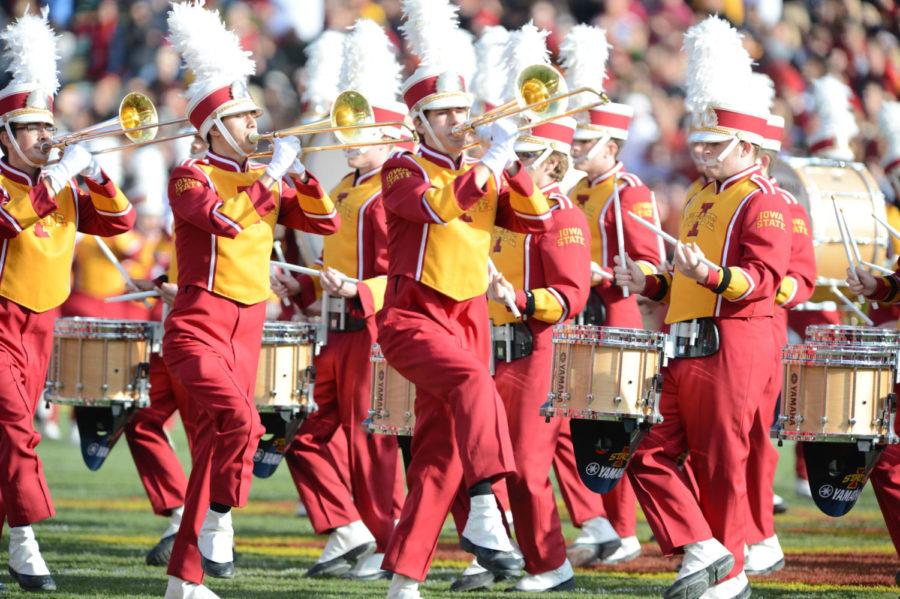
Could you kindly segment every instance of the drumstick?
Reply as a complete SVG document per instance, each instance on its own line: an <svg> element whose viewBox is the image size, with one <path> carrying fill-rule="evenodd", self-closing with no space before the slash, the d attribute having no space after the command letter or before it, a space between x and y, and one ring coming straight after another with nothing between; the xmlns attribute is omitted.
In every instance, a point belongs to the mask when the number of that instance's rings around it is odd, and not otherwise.
<svg viewBox="0 0 900 599"><path fill-rule="evenodd" d="M629 211L628 215L640 224L653 232L662 239L671 245L676 246L685 245L664 231L660 228L655 226L644 219ZM705 257L701 257L700 260L710 268L717 269L721 268L719 265L709 260Z"/></svg>
<svg viewBox="0 0 900 599"><path fill-rule="evenodd" d="M845 252L845 253L853 278L856 279L855 269L857 265L855 263L852 251L846 234L844 230L842 218L836 203L836 201L832 195L832 202L835 215Z"/></svg>
<svg viewBox="0 0 900 599"><path fill-rule="evenodd" d="M591 264L591 272L602 278L609 280L615 279L613 275L601 269L598 264L592 261Z"/></svg>
<svg viewBox="0 0 900 599"><path fill-rule="evenodd" d="M515 304L515 298L510 296L504 287L503 300L506 305L515 318L520 319L522 315ZM488 272L491 277L499 273L491 259L489 257L487 262Z"/></svg>
<svg viewBox="0 0 900 599"><path fill-rule="evenodd" d="M861 254L855 237L849 227L844 213L842 208L840 208L839 212L843 228L849 240L857 264L861 264L862 262Z"/></svg>
<svg viewBox="0 0 900 599"><path fill-rule="evenodd" d="M893 275L894 271L884 267L869 262L861 261L860 264L864 265L874 270L886 275Z"/></svg>
<svg viewBox="0 0 900 599"><path fill-rule="evenodd" d="M160 297L159 291L154 289L155 290L142 291L113 296L105 298L104 302L109 303L142 300L153 297Z"/></svg>
<svg viewBox="0 0 900 599"><path fill-rule="evenodd" d="M101 237L94 235L94 238L99 248L118 271L128 287L132 289L138 289L130 275ZM144 306L149 309L151 306L144 298L143 302Z"/></svg>
<svg viewBox="0 0 900 599"><path fill-rule="evenodd" d="M843 293L842 294L834 283L830 285L831 290L836 297L853 312L864 322L869 326L873 326L874 322L864 313L848 298Z"/></svg>
<svg viewBox="0 0 900 599"><path fill-rule="evenodd" d="M899 231L884 221L874 214L872 214L872 218L880 224L887 230L890 235L897 239L900 239L900 231Z"/></svg>
<svg viewBox="0 0 900 599"><path fill-rule="evenodd" d="M655 200L655 192L651 191L651 206L653 214L654 223L657 227L661 227L661 220L659 214L658 207ZM664 243L660 237L657 237L658 249L658 253L661 261L664 262L666 258Z"/></svg>
<svg viewBox="0 0 900 599"><path fill-rule="evenodd" d="M271 264L288 271L301 273L302 274L306 274L310 276L319 277L321 276L321 271L288 263L279 261L272 261ZM342 275L339 278L344 281L356 284L360 280Z"/></svg>
<svg viewBox="0 0 900 599"><path fill-rule="evenodd" d="M279 240L275 240L273 243L274 252L276 256L280 262L286 262L286 260ZM290 300L286 297L281 298L281 302L284 307L289 307L291 304ZM274 266L270 264L270 274L274 274Z"/></svg>
<svg viewBox="0 0 900 599"><path fill-rule="evenodd" d="M624 242L624 238L620 196L618 188L618 179L615 175L613 183L613 203L617 238L618 252L621 266L624 268L626 264L626 258ZM627 286L621 286L622 292L624 298L629 297L629 290Z"/></svg>

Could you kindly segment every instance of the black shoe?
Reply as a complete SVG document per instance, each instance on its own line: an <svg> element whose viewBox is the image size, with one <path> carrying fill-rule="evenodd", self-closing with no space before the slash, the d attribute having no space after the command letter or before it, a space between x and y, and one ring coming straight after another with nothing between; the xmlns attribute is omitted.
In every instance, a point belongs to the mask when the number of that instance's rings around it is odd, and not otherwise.
<svg viewBox="0 0 900 599"><path fill-rule="evenodd" d="M58 590L56 584L51 575L41 575L37 576L18 573L9 566L8 570L13 579L17 582L22 589L29 592L46 592Z"/></svg>
<svg viewBox="0 0 900 599"><path fill-rule="evenodd" d="M215 562L206 558L201 555L201 564L203 572L207 575L217 578L232 579L235 575L234 561L224 562Z"/></svg>
<svg viewBox="0 0 900 599"><path fill-rule="evenodd" d="M451 592L464 592L489 590L497 581L495 575L489 571L468 575L464 574L452 582L450 589Z"/></svg>
<svg viewBox="0 0 900 599"><path fill-rule="evenodd" d="M316 563L306 572L306 577L313 578L328 578L341 577L349 572L359 560L364 559L376 551L376 544L373 542L368 542L354 548L342 555L322 563Z"/></svg>
<svg viewBox="0 0 900 599"><path fill-rule="evenodd" d="M582 567L587 566L599 560L603 560L612 555L621 545L621 539L617 538L603 543L579 543L571 545L566 549L567 557L573 567Z"/></svg>
<svg viewBox="0 0 900 599"><path fill-rule="evenodd" d="M575 580L574 577L562 582L555 586L550 588L538 591L526 591L517 589L515 586L506 589L506 592L513 592L534 594L541 593L549 593L556 592L571 591L575 589Z"/></svg>
<svg viewBox="0 0 900 599"><path fill-rule="evenodd" d="M176 533L168 536L161 538L155 546L146 554L145 561L147 565L156 566L167 566L173 549Z"/></svg>
<svg viewBox="0 0 900 599"><path fill-rule="evenodd" d="M463 550L475 556L481 566L491 572L496 576L516 576L524 567L524 559L512 551L502 551L485 548L474 544L463 535L460 539L460 545Z"/></svg>
<svg viewBox="0 0 900 599"><path fill-rule="evenodd" d="M773 514L776 515L782 514L787 512L789 507L786 501L782 500L782 501L778 503L773 503Z"/></svg>
<svg viewBox="0 0 900 599"><path fill-rule="evenodd" d="M663 599L697 599L711 587L728 574L734 566L734 557L729 554L720 558L705 568L695 572L675 581L663 594Z"/></svg>
<svg viewBox="0 0 900 599"><path fill-rule="evenodd" d="M895 576L895 582L897 586L900 586L900 571L898 571Z"/></svg>

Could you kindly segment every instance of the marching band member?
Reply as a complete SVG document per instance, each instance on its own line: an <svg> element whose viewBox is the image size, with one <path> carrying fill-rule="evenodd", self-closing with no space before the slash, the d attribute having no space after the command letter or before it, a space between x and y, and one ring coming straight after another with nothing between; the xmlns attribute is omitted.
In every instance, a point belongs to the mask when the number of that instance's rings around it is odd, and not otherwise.
<svg viewBox="0 0 900 599"><path fill-rule="evenodd" d="M388 126L376 130L386 144L344 151L352 170L331 192L343 224L339 232L324 239L320 284L327 295L328 342L315 359L316 380L315 399L318 409L302 425L285 456L315 532L330 535L324 551L306 576L339 576L349 573L352 578L369 579L386 576L380 565L398 513L394 512L395 490L403 484L398 478L398 445L394 436L368 434L361 425L370 408L371 369L369 355L376 338L375 313L382 307L387 269L387 228L381 196L381 168L392 150L391 142L402 137L401 128ZM360 19L345 39L340 88L361 93L371 104L377 122L402 121L408 112L405 105L397 101L401 69L385 31L371 20ZM349 473L345 473L333 457L331 440L337 433L347 437ZM300 291L300 283L287 278L292 292ZM346 275L359 279L358 283L346 282ZM342 480L349 474L349 487Z"/></svg>
<svg viewBox="0 0 900 599"><path fill-rule="evenodd" d="M481 130L482 137L491 137L491 146L477 165L466 162L462 154L466 135L454 133L454 126L463 124L472 102L464 81L453 69L452 30L457 26L456 8L443 1L404 0L402 6L406 19L402 32L422 63L404 85L404 97L422 141L417 154L405 153L388 159L382 170L383 200L387 215L390 262L384 308L377 315L379 341L388 362L417 387L415 432L412 444L412 458L407 474L408 494L396 529L389 542L383 568L395 573L387 596L406 599L419 597L418 584L427 574L440 531L458 489L470 497L470 513L461 537L462 547L496 575L520 571L523 562L514 552L490 485L516 470L503 406L488 368L489 350L486 292L491 235L495 224L537 234L550 228L550 206L513 155L517 126L506 118Z"/></svg>
<svg viewBox="0 0 900 599"><path fill-rule="evenodd" d="M533 592L548 592L574 588L574 572L566 554L566 548L549 473L557 443L558 428L564 419L554 418L548 424L539 415L539 409L546 401L552 369L552 326L583 310L590 288L590 233L585 217L560 190L558 185L568 170L569 154L576 124L571 117L537 125L517 140L515 148L520 159L550 203L553 214L553 227L546 233L525 235L496 228L491 257L502 275L495 275L488 289L490 317L494 328L495 381L506 410L517 470L506 480L518 544L524 557L527 575L517 581L514 590ZM503 289L515 296L525 321L517 321L503 303Z"/></svg>
<svg viewBox="0 0 900 599"><path fill-rule="evenodd" d="M585 213L590 229L592 260L606 276L592 272L592 299L589 303L588 324L616 327L644 328L636 296L623 297L622 290L614 285L611 276L618 245L614 198L617 193L621 206L624 245L627 255L637 262L645 274L654 274L665 258L655 235L626 216L629 211L658 224L657 214L652 193L637 176L627 172L618 157L628 137L628 129L634 114L633 108L624 104L607 103L588 111L576 130L572 151L575 167L588 173L569 193L570 201ZM578 567L598 560L604 563L615 563L637 557L640 553L640 544L636 535L636 496L626 476L608 493L597 496L582 483L576 469L568 421L566 421L554 464L565 501L578 513L580 504L594 506L589 516L579 516L580 534L569 549L569 559ZM604 30L592 26L578 24L568 34L560 49L571 89L587 86L602 91L609 48Z"/></svg>
<svg viewBox="0 0 900 599"><path fill-rule="evenodd" d="M5 157L0 161L0 235L3 244L0 253L0 350L0 439L0 524L4 517L10 526L9 572L25 591L53 591L57 587L42 557L31 525L52 516L55 512L36 449L40 439L33 426L34 413L42 393L51 354L55 316L70 292L70 273L77 231L107 237L129 230L135 221L132 206L83 145L77 144L66 147L58 164L47 166L49 152L44 147L54 134L53 97L59 87L56 62L57 38L49 26L46 11L40 16L27 14L7 26L0 36L6 44L5 54L13 80L0 94L0 142ZM89 191L81 191L74 180L79 174Z"/></svg>
<svg viewBox="0 0 900 599"><path fill-rule="evenodd" d="M183 521L177 533L169 564L166 598L200 598L216 596L202 584L204 573L228 579L234 575L231 508L245 506L252 480L253 456L263 431L253 397L269 283L269 263L275 223L330 235L340 222L330 199L297 158L301 146L295 137L276 138L269 166L254 164L247 156L255 149L256 117L262 112L249 95L246 80L254 71L254 64L234 33L225 28L217 11L206 10L202 1L174 4L168 16L171 43L197 77L187 90L187 115L192 125L209 141L209 151L203 161L188 160L172 171L167 193L175 219L178 290L171 313L166 321L162 355L171 375L187 390L195 414L196 430L192 447L193 466L188 483Z"/></svg>
<svg viewBox="0 0 900 599"><path fill-rule="evenodd" d="M665 591L664 597L748 597L751 591L744 569L747 458L750 451L749 426L770 377L776 376L770 356L776 352L772 318L777 288L786 271L790 253L790 231L785 220L786 205L771 183L759 174L756 158L765 128L767 111L745 93L751 74L751 61L736 30L720 18L711 16L684 34L688 60L687 106L691 110L708 177L714 179L685 206L675 254L675 274L645 275L633 259L615 267L617 282L653 299L670 301L666 319L675 344L675 356L664 370L665 383L659 405L665 421L652 427L631 461L629 473L645 514L665 555L683 549L685 556L675 582ZM688 479L678 466L678 457L689 450L691 468L699 488L699 496L692 494ZM713 269L703 261L706 255L722 266Z"/></svg>
<svg viewBox="0 0 900 599"><path fill-rule="evenodd" d="M779 456L769 436L782 384L781 376L772 376L770 387L764 395L751 424L749 444L756 449L748 455L747 491L748 507L745 572L749 575L766 575L784 567L784 555L775 531L774 520L775 507L774 482ZM790 219L790 258L787 271L781 282L775 297L776 306L773 316L775 335L774 367L776 374L781 368L781 349L788 341L788 310L808 300L815 289L816 277L816 262L809 217L804 207L786 190L778 186L776 181L770 177L776 191L784 199ZM784 129L784 119L777 115L769 114L759 154L759 162L762 175L768 177L770 168L780 150ZM774 97L774 86L768 76L754 72L751 89L747 93L759 94L760 105L771 108Z"/></svg>

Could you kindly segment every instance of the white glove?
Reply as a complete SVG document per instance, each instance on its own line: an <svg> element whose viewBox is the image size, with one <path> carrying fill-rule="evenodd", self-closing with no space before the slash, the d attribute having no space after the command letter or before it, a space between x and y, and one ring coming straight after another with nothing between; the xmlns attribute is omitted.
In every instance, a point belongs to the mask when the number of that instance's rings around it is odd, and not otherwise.
<svg viewBox="0 0 900 599"><path fill-rule="evenodd" d="M298 138L294 136L275 138L274 143L273 155L265 172L274 179L278 180L282 179L291 167L297 158L302 146Z"/></svg>
<svg viewBox="0 0 900 599"><path fill-rule="evenodd" d="M104 176L100 165L96 159L92 155L90 165L80 172L81 176L89 179L98 184L103 184Z"/></svg>
<svg viewBox="0 0 900 599"><path fill-rule="evenodd" d="M91 153L83 143L78 143L67 147L58 163L43 170L43 174L49 179L50 185L54 195L58 194L66 186L68 182L78 174L90 169L91 165L94 159Z"/></svg>
<svg viewBox="0 0 900 599"><path fill-rule="evenodd" d="M298 156L294 161L288 170L288 173L294 176L298 177L302 177L307 170L305 166L302 162Z"/></svg>
<svg viewBox="0 0 900 599"><path fill-rule="evenodd" d="M485 126L479 127L478 134L481 138L490 140L490 146L481 159L481 163L489 169L495 176L499 177L508 164L516 159L514 146L518 133L518 127L513 118L507 117Z"/></svg>

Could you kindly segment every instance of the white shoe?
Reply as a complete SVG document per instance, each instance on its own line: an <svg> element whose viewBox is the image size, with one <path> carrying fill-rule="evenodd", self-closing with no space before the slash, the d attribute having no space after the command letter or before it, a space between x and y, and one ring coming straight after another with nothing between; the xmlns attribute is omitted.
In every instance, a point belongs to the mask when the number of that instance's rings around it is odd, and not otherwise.
<svg viewBox="0 0 900 599"><path fill-rule="evenodd" d="M579 567L588 566L597 562L605 560L617 552L622 547L622 541L607 518L598 516L585 522L577 538L566 550L567 556L572 565Z"/></svg>
<svg viewBox="0 0 900 599"><path fill-rule="evenodd" d="M494 495L480 495L470 498L470 512L462 536L476 546L502 552L513 552L514 548L505 528L502 515L499 509Z"/></svg>
<svg viewBox="0 0 900 599"><path fill-rule="evenodd" d="M57 441L61 439L61 431L58 423L51 420L41 422L41 436L46 439Z"/></svg>
<svg viewBox="0 0 900 599"><path fill-rule="evenodd" d="M786 502L783 497L777 494L773 494L773 514L780 514L784 513L788 510L788 506Z"/></svg>
<svg viewBox="0 0 900 599"><path fill-rule="evenodd" d="M810 499L812 499L812 495L808 480L806 479L797 478L795 481L795 491L796 495Z"/></svg>
<svg viewBox="0 0 900 599"><path fill-rule="evenodd" d="M358 520L337 528L333 530L328 539L322 553L316 563L325 563L342 556L362 545L369 543L376 543L373 536L361 520Z"/></svg>
<svg viewBox="0 0 900 599"><path fill-rule="evenodd" d="M743 570L738 575L714 586L712 586L702 595L700 599L743 599L751 596L751 588L747 576Z"/></svg>
<svg viewBox="0 0 900 599"><path fill-rule="evenodd" d="M384 557L384 553L374 553L359 560L345 577L358 580L376 580L388 578L388 573L382 569L382 565Z"/></svg>
<svg viewBox="0 0 900 599"><path fill-rule="evenodd" d="M747 575L763 575L770 574L783 568L784 566L784 554L776 534L773 536L749 547L749 550L746 555L744 568Z"/></svg>
<svg viewBox="0 0 900 599"><path fill-rule="evenodd" d="M663 597L667 599L674 597L699 597L720 579L728 575L734 565L734 557L718 540L711 538L706 540L684 546L685 555L680 569L674 583L665 592Z"/></svg>
<svg viewBox="0 0 900 599"><path fill-rule="evenodd" d="M527 574L521 578L519 580L514 587L516 591L531 592L543 592L569 590L574 589L574 572L570 563L567 558L560 567L554 570L548 572L537 574Z"/></svg>
<svg viewBox="0 0 900 599"><path fill-rule="evenodd" d="M165 538L177 534L180 528L184 510L184 506L179 506L173 510L167 527L161 536L161 538Z"/></svg>
<svg viewBox="0 0 900 599"><path fill-rule="evenodd" d="M305 506L302 502L298 502L297 510L296 511L296 515L299 517L306 517L309 515Z"/></svg>
<svg viewBox="0 0 900 599"><path fill-rule="evenodd" d="M74 419L70 421L69 430L69 442L73 445L80 446L80 433L77 424Z"/></svg>
<svg viewBox="0 0 900 599"><path fill-rule="evenodd" d="M579 535L575 540L573 544L601 544L613 541L618 540L619 536L616 532L607 518L603 517L595 517L585 522L580 531Z"/></svg>
<svg viewBox="0 0 900 599"><path fill-rule="evenodd" d="M615 552L605 559L601 560L601 564L611 565L630 561L640 556L641 552L641 544L636 536L621 538L621 545Z"/></svg>
<svg viewBox="0 0 900 599"><path fill-rule="evenodd" d="M41 554L33 529L30 525L18 527L10 527L9 532L9 567L17 573L28 576L49 576L50 572Z"/></svg>
<svg viewBox="0 0 900 599"><path fill-rule="evenodd" d="M421 595L418 590L418 581L408 577L398 574L394 574L389 587L387 595L387 599L421 599Z"/></svg>
<svg viewBox="0 0 900 599"><path fill-rule="evenodd" d="M233 562L234 531L233 533L231 512L219 513L209 509L205 517L197 541L199 551L201 556L212 562L221 564Z"/></svg>
<svg viewBox="0 0 900 599"><path fill-rule="evenodd" d="M221 599L214 592L207 587L201 584L200 585L188 582L174 576L169 576L168 582L165 594L164 599Z"/></svg>

